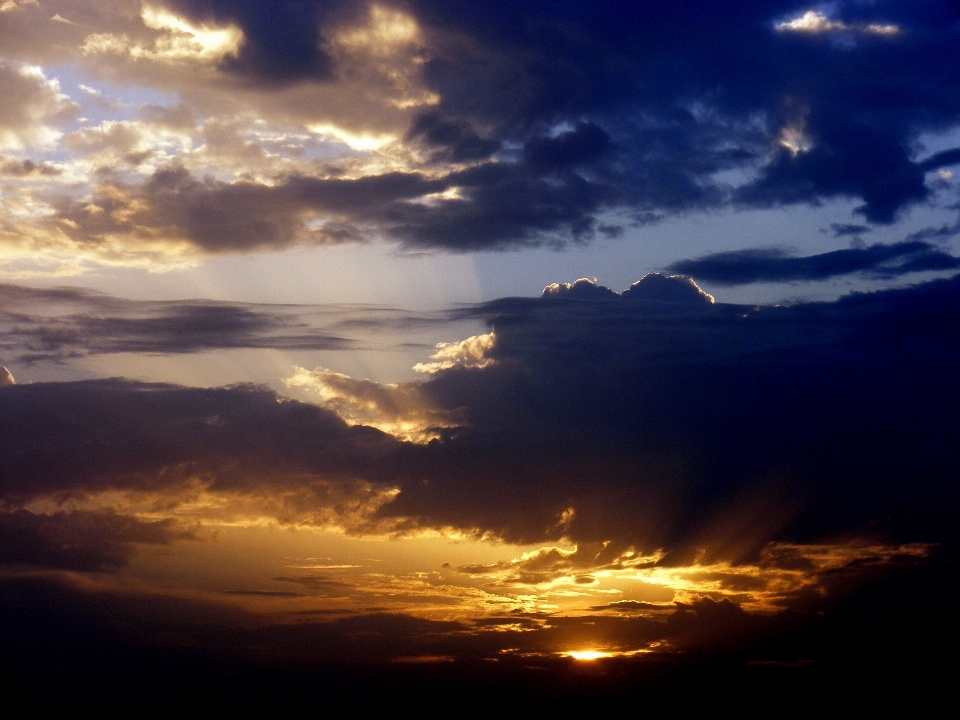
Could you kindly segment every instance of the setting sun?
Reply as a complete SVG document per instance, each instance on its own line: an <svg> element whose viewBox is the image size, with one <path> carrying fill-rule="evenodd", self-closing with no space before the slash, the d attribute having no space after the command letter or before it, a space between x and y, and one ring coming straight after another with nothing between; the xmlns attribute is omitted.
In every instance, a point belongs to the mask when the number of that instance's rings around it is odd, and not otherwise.
<svg viewBox="0 0 960 720"><path fill-rule="evenodd" d="M960 0L833 0L829 3L599 0L527 3L482 0L0 0L0 674L35 713L132 708L286 714L307 708L405 705L506 714L517 708L649 707L697 698L776 713L786 699L863 698L947 693L960 546Z"/></svg>
<svg viewBox="0 0 960 720"><path fill-rule="evenodd" d="M597 650L581 650L577 651L569 651L563 654L565 655L579 661L592 661L604 658L612 657L615 653Z"/></svg>

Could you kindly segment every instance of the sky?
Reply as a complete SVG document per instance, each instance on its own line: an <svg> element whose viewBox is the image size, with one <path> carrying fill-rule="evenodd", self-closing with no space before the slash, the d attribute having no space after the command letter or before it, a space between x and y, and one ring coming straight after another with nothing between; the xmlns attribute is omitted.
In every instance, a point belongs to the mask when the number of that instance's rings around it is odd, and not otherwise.
<svg viewBox="0 0 960 720"><path fill-rule="evenodd" d="M366 689L385 698L439 691L558 699L645 694L747 681L783 693L811 687L847 690L852 667L878 688L894 677L905 693L939 676L957 584L960 447L960 7L948 0L531 2L399 0L2 0L0 7L0 607L4 670L53 704L122 702L147 693L249 704Z"/></svg>

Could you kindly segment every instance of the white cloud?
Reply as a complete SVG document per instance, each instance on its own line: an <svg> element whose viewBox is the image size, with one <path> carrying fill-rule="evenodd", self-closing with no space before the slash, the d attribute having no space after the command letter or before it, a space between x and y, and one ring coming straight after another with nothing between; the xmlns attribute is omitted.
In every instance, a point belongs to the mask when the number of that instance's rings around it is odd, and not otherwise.
<svg viewBox="0 0 960 720"><path fill-rule="evenodd" d="M435 352L430 358L435 362L419 363L412 367L414 371L423 373L432 374L458 366L470 368L482 368L494 363L488 355L495 345L496 339L494 331L487 334L470 337L462 341L449 343L443 342L436 345Z"/></svg>
<svg viewBox="0 0 960 720"><path fill-rule="evenodd" d="M47 78L40 67L0 60L0 97L4 98L0 106L0 150L22 150L28 147L38 147L49 146L62 136L58 126L68 120L77 111L77 105L62 93L58 81Z"/></svg>
<svg viewBox="0 0 960 720"><path fill-rule="evenodd" d="M27 6L39 6L38 0L5 0L0 6L0 13L11 12L22 9Z"/></svg>
<svg viewBox="0 0 960 720"><path fill-rule="evenodd" d="M81 48L84 55L114 55L127 56L135 60L144 60L165 63L216 61L228 56L236 56L244 35L237 26L210 27L203 24L195 25L177 16L165 9L144 5L141 12L142 24L156 32L152 41L135 41L125 34L108 32L89 34Z"/></svg>
<svg viewBox="0 0 960 720"><path fill-rule="evenodd" d="M819 34L833 32L855 32L867 34L886 35L893 35L900 32L899 26L887 24L850 25L841 21L831 20L819 11L809 10L792 20L780 23L775 26L777 31L812 34Z"/></svg>

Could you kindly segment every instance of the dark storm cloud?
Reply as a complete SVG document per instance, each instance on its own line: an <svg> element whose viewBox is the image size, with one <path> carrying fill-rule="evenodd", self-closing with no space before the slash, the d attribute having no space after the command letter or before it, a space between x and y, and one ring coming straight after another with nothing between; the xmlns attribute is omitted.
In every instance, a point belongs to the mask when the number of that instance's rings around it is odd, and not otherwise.
<svg viewBox="0 0 960 720"><path fill-rule="evenodd" d="M531 139L524 148L525 159L529 165L543 171L556 171L579 166L590 166L602 157L609 151L611 142L610 136L601 128L591 123L580 123L576 128L555 137L543 137Z"/></svg>
<svg viewBox="0 0 960 720"><path fill-rule="evenodd" d="M957 58L957 9L948 2L833 5L833 29L818 33L777 29L777 25L798 17L811 7L798 2L703 3L541 3L509 4L435 3L427 0L410 4L416 17L437 35L426 76L442 97L441 108L453 117L475 118L497 127L500 138L519 133L530 146L550 142L544 130L563 121L572 126L589 117L613 141L605 159L597 158L602 168L625 168L619 178L627 206L675 209L725 201L710 175L731 167L758 167L761 177L735 193L736 201L758 206L817 201L832 197L859 197L865 202L860 211L872 222L890 222L901 208L930 196L923 174L957 162L956 148L925 159L913 146L921 132L942 130L956 124L959 110L953 69ZM804 138L795 152L778 144L790 128ZM870 23L897 28L898 32L870 33Z"/></svg>
<svg viewBox="0 0 960 720"><path fill-rule="evenodd" d="M245 180L228 183L209 178L198 180L182 167L172 166L159 169L140 186L110 185L100 191L89 204L65 199L59 201L60 216L71 223L71 235L84 242L96 242L106 236L122 233L137 236L146 228L158 230L169 239L185 240L206 252L250 251L267 247L282 247L308 241L324 244L358 240L360 236L349 221L369 222L377 219L377 209L444 190L450 182L430 179L418 173L395 172L350 179L295 176L280 179L274 186ZM307 229L304 222L317 212L333 215L337 219L315 231Z"/></svg>
<svg viewBox="0 0 960 720"><path fill-rule="evenodd" d="M247 180L228 183L207 178L199 181L181 166L160 169L140 186L113 184L101 188L89 203L63 198L57 200L59 219L67 223L66 232L79 242L94 245L116 235L138 238L148 230L172 240L185 241L207 253L249 251L307 243L332 244L360 241L369 230L380 230L412 247L440 248L459 251L505 248L554 242L545 233L572 234L576 238L589 239L599 227L594 214L613 203L619 192L610 182L587 179L569 170L533 171L524 164L489 162L434 178L417 172L396 172L352 178L318 178L299 175L278 178L272 186ZM441 192L457 189L458 198L440 197ZM322 217L319 227L309 223Z"/></svg>
<svg viewBox="0 0 960 720"><path fill-rule="evenodd" d="M299 614L295 624L205 602L82 584L74 576L7 568L0 575L0 619L4 632L4 657L39 657L33 648L96 648L109 641L122 658L157 658L168 652L199 654L199 667L231 667L233 662L306 663L315 668L455 657L455 664L495 657L507 668L560 668L556 652L577 648L654 649L654 655L790 664L805 660L886 667L940 650L955 593L956 489L960 340L960 276L900 290L848 296L835 302L761 308L709 302L684 279L651 276L624 293L581 291L589 282L536 298L507 298L460 311L490 320L496 335L490 366L441 370L418 389L439 408L458 408L467 423L426 446L404 443L368 427L349 427L331 412L251 386L205 389L115 381L0 386L0 532L4 563L85 570L116 570L138 546L177 540L178 527L97 513L41 513L23 508L29 500L88 496L102 490L142 491L169 501L201 482L208 493L255 496L258 513L308 522L326 512L338 521L379 489L399 488L400 494L354 531L388 518L393 528L455 528L533 543L565 538L577 544L576 554L545 547L512 563L460 568L488 579L524 584L587 576L598 568L626 568L624 550L667 550L657 566L710 573L719 595L667 606L628 600L591 608L595 614L569 618L518 614L477 622L436 622L402 615L354 614L319 623ZM716 559L755 564L759 571L804 573L806 587L773 597L780 612L754 614L718 596L750 592L767 580L734 567L727 572L708 567ZM875 555L852 552L845 560L814 567L816 548L768 543L826 538L940 543L921 553L896 547ZM278 576L304 592L325 588L338 578Z"/></svg>
<svg viewBox="0 0 960 720"><path fill-rule="evenodd" d="M190 533L179 528L172 520L145 521L108 512L61 511L50 514L36 514L24 509L0 513L0 565L27 565L85 571L115 570L124 566L138 544L168 544L174 541L191 537Z"/></svg>
<svg viewBox="0 0 960 720"><path fill-rule="evenodd" d="M868 527L908 541L940 541L951 535L958 498L953 480L960 456L952 439L960 430L955 411L960 392L954 368L960 355L960 277L906 289L846 297L836 302L762 307L661 300L631 300L627 294L592 297L546 293L543 299L505 299L471 310L487 316L497 336L488 366L439 372L419 389L436 407L461 408L466 422L449 440L418 448L409 456L416 479L380 512L426 525L487 529L515 541L538 542L568 537L580 542L613 540L622 547L675 549L678 562L755 558L760 547L772 540L808 541L836 532L857 533Z"/></svg>
<svg viewBox="0 0 960 720"><path fill-rule="evenodd" d="M623 602L630 616L612 616L600 605L598 614L572 617L544 614L517 614L453 622L374 612L325 619L279 613L269 616L202 599L87 582L63 572L0 573L0 629L5 633L0 655L7 679L26 691L54 689L65 709L85 700L101 707L127 707L147 693L172 706L246 707L268 696L271 709L289 699L295 709L317 699L382 700L395 708L398 699L448 698L452 702L475 696L501 703L522 691L541 708L552 698L563 704L589 697L590 705L636 693L649 702L649 691L673 682L678 690L715 688L710 701L733 686L770 688L773 700L782 700L784 687L800 696L850 684L851 666L863 675L854 687L858 703L874 688L888 701L891 687L902 688L915 701L914 683L928 680L952 641L942 624L950 615L952 594L943 561L873 577L862 592L812 598L806 608L776 613L751 613L727 601L700 598L654 609L652 617L632 615L646 603ZM646 648L653 652L583 666L560 654L580 647L628 651ZM784 677L764 671L763 667L809 668Z"/></svg>
<svg viewBox="0 0 960 720"><path fill-rule="evenodd" d="M332 80L335 71L334 61L324 47L324 31L337 22L348 18L363 3L351 3L340 0L297 0L281 2L246 2L234 0L168 0L165 4L190 18L216 25L235 24L243 30L243 41L236 57L229 56L222 61L225 70L259 84L293 83L307 79Z"/></svg>
<svg viewBox="0 0 960 720"><path fill-rule="evenodd" d="M354 242L378 233L412 246L468 251L588 241L598 233L615 234L621 226L690 211L721 207L769 207L854 198L869 224L893 222L914 204L936 201L937 186L926 175L960 162L958 147L931 153L922 144L929 135L948 133L960 124L955 72L960 54L960 11L948 1L834 4L815 29L788 26L811 7L793 0L758 0L734 5L709 2L487 3L414 1L394 5L420 26L416 81L438 96L438 105L412 112L403 141L421 152L422 167L364 177L281 176L266 185L243 179L230 183L191 177L184 169L163 168L140 187L107 188L91 204L57 201L61 229L88 244L108 233L182 239L207 252L244 251L302 243ZM343 27L359 27L371 7L365 2L312 2L274 3L171 0L171 7L197 21L237 24L245 35L238 57L225 59L223 69L265 89L288 82L347 83L351 68L331 50L330 39ZM329 221L317 228L316 215Z"/></svg>
<svg viewBox="0 0 960 720"><path fill-rule="evenodd" d="M0 284L0 348L6 357L29 363L44 360L63 360L90 355L127 352L169 354L243 348L266 348L286 350L346 350L366 347L365 343L343 334L377 328L388 331L410 331L449 323L451 319L446 313L419 313L383 307L360 305L282 305L193 301L132 301L86 290L70 288L37 288Z"/></svg>
<svg viewBox="0 0 960 720"><path fill-rule="evenodd" d="M445 181L446 186L460 189L460 197L429 203L396 202L384 207L379 213L381 221L391 234L413 246L442 248L457 251L501 250L546 244L563 245L565 235L581 241L590 240L600 228L594 214L614 205L619 191L613 183L585 178L574 172L543 173L532 171L524 164L489 163L448 175Z"/></svg>
<svg viewBox="0 0 960 720"><path fill-rule="evenodd" d="M432 161L460 162L487 158L500 147L498 142L483 138L463 119L445 117L436 112L421 114L414 120L407 134L409 140L421 143L432 151Z"/></svg>
<svg viewBox="0 0 960 720"><path fill-rule="evenodd" d="M813 281L857 273L877 278L892 278L914 272L960 268L960 259L927 242L915 240L889 244L876 244L866 247L844 249L811 256L799 257L780 249L751 249L718 253L691 260L680 261L670 266L669 271L686 274L723 285L739 285L757 282Z"/></svg>
<svg viewBox="0 0 960 720"><path fill-rule="evenodd" d="M0 386L0 493L12 503L52 493L126 489L176 493L188 478L203 478L210 493L258 493L279 517L324 518L371 500L382 490L398 487L401 493L352 527L382 521L401 529L453 527L529 544L569 538L586 548L592 542L613 557L632 546L641 551L669 550L664 566L717 559L754 561L770 541L803 542L841 533L881 532L898 542L940 542L952 537L957 500L955 479L960 391L955 371L960 354L960 276L907 289L852 296L833 302L767 308L713 303L686 279L651 276L620 295L608 292L546 292L543 298L509 298L459 310L462 316L485 317L494 327L495 344L485 355L493 364L443 369L422 383L403 386L427 407L462 419L427 445L406 444L368 427L349 427L331 411L287 400L259 387L200 389L110 381Z"/></svg>
<svg viewBox="0 0 960 720"><path fill-rule="evenodd" d="M254 386L238 386L211 390L113 380L3 386L0 393L0 495L8 502L26 501L42 495L115 489L175 492L191 478L206 477L213 491L244 492L286 483L325 494L332 504L358 490L353 481L378 478L380 462L395 449L398 441L370 427L349 427L333 413L311 405L284 400L268 389ZM322 484L333 477L340 482L333 488Z"/></svg>

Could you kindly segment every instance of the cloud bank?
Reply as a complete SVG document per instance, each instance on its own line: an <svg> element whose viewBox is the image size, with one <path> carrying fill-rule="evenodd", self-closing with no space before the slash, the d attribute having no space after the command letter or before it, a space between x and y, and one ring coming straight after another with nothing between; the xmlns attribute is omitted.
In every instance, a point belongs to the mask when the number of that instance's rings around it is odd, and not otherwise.
<svg viewBox="0 0 960 720"><path fill-rule="evenodd" d="M0 81L15 99L0 118L0 145L10 153L9 167L57 167L60 175L21 174L3 208L8 252L76 254L106 262L178 264L204 255L383 239L410 248L460 252L554 246L619 235L627 227L707 209L766 208L854 199L859 222L890 225L919 204L949 206L960 149L929 138L949 135L960 123L953 73L957 51L957 10L949 3L836 4L829 12L773 0L723 8L708 2L524 4L407 2L300 2L278 11L274 4L229 1L88 4L55 1L15 5L0 15L4 52ZM44 68L71 62L94 78L69 97ZM102 81L153 89L171 99L130 107L120 91L94 87Z"/></svg>
<svg viewBox="0 0 960 720"><path fill-rule="evenodd" d="M424 381L385 386L327 370L302 373L294 382L316 386L325 409L280 398L265 388L194 389L117 380L4 386L1 395L4 438L0 489L9 502L23 503L61 493L123 491L190 496L191 491L263 499L264 514L302 522L407 532L441 527L518 542L613 543L613 549L752 563L769 542L808 542L873 526L894 542L940 542L952 536L953 482L956 385L958 278L908 288L785 307L750 307L710 302L687 278L651 275L620 295L584 280L536 299L508 298L459 310L488 320L495 332L477 360L438 367ZM268 499L281 486L284 500Z"/></svg>

